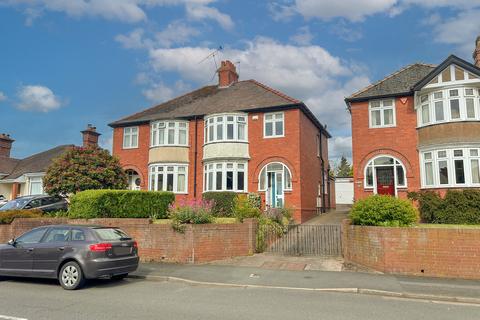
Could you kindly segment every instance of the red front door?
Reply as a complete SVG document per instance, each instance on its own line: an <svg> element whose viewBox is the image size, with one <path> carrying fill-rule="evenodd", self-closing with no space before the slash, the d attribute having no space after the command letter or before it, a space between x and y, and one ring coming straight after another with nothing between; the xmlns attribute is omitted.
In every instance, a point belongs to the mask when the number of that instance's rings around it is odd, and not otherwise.
<svg viewBox="0 0 480 320"><path fill-rule="evenodd" d="M395 196L395 190L394 171L393 167L377 167L376 169L377 185L377 194L384 195L388 195Z"/></svg>

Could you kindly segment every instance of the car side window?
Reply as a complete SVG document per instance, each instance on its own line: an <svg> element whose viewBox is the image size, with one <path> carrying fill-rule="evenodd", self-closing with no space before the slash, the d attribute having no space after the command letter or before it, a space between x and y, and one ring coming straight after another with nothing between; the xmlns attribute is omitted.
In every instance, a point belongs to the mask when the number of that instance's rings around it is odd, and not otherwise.
<svg viewBox="0 0 480 320"><path fill-rule="evenodd" d="M56 201L53 200L55 199L51 197L45 197L47 198L42 198L41 201L41 206L44 206L52 204Z"/></svg>
<svg viewBox="0 0 480 320"><path fill-rule="evenodd" d="M86 237L84 231L79 229L73 229L72 228L71 233L70 241L85 241L86 239Z"/></svg>
<svg viewBox="0 0 480 320"><path fill-rule="evenodd" d="M35 229L26 233L18 238L16 239L16 243L19 244L32 244L39 243L44 235L46 231L46 228L42 228L38 229Z"/></svg>
<svg viewBox="0 0 480 320"><path fill-rule="evenodd" d="M69 240L70 232L70 228L51 228L44 240L42 242L46 243L61 242L65 242Z"/></svg>
<svg viewBox="0 0 480 320"><path fill-rule="evenodd" d="M41 206L42 204L42 203L41 199L33 199L32 202L31 200L27 206L30 208L36 208Z"/></svg>

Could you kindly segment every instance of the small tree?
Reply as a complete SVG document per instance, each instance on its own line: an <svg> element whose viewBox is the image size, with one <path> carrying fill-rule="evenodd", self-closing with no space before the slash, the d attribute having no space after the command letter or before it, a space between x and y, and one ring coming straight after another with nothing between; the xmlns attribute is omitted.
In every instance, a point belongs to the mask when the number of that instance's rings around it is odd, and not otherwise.
<svg viewBox="0 0 480 320"><path fill-rule="evenodd" d="M73 147L52 162L47 171L46 175L43 180L45 191L49 194L60 194L65 195L93 189L126 189L128 185L127 182L127 177L118 160L116 157L111 156L109 152L98 147Z"/></svg>
<svg viewBox="0 0 480 320"><path fill-rule="evenodd" d="M339 177L348 177L353 175L353 169L348 160L343 156L342 155L339 166L336 169L336 175Z"/></svg>

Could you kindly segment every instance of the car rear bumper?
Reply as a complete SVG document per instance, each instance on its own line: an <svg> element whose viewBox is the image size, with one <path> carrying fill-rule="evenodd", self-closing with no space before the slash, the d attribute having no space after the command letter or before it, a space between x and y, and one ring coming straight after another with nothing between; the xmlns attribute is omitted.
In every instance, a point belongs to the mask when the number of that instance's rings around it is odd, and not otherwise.
<svg viewBox="0 0 480 320"><path fill-rule="evenodd" d="M108 276L112 276L134 272L138 268L139 260L139 256L128 256L130 257L125 257L113 259L108 259L104 258L91 260L86 262L83 268L84 274L87 279L91 279L103 277Z"/></svg>

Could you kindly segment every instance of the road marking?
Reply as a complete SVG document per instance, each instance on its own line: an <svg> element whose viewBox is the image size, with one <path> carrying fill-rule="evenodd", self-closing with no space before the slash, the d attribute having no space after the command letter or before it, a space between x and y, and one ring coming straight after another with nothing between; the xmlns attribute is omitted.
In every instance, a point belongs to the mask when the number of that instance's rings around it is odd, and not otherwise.
<svg viewBox="0 0 480 320"><path fill-rule="evenodd" d="M25 318L11 317L13 316L0 315L0 319L9 320L29 320Z"/></svg>

